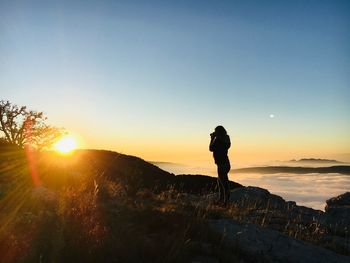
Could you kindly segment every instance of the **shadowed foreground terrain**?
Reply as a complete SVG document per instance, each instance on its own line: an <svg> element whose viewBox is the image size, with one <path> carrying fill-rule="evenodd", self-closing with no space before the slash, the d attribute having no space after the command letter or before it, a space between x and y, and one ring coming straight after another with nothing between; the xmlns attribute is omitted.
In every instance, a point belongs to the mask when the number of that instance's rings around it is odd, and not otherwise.
<svg viewBox="0 0 350 263"><path fill-rule="evenodd" d="M49 152L40 154L32 151L26 152L3 145L0 154L0 248L1 262L220 262L284 262L287 256L292 263L310 256L313 260L307 262L347 262L350 253L347 214L347 195L330 201L326 213L308 208L298 206L293 202L287 202L263 189L252 187L247 187L231 182L231 203L226 209L212 204L215 197L216 179L208 176L190 175L173 175L139 158L106 151L88 150L78 151L71 156L61 156Z"/></svg>

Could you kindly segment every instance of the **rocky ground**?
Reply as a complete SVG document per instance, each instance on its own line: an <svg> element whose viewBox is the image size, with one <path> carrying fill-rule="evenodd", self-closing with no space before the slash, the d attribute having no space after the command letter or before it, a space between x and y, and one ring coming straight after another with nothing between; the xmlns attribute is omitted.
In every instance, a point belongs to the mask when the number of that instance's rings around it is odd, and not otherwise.
<svg viewBox="0 0 350 263"><path fill-rule="evenodd" d="M235 255L238 251L247 262L298 262L319 263L323 262L332 263L344 263L349 262L349 257L341 255L331 251L293 238L276 231L267 228L263 228L253 224L241 224L232 220L215 220L209 222L210 228L214 230L217 234L222 235L222 245L224 248L226 256L229 258L230 254Z"/></svg>
<svg viewBox="0 0 350 263"><path fill-rule="evenodd" d="M231 198L231 218L212 220L207 221L209 226L216 234L221 235L225 254L229 257L230 253L243 255L246 262L350 262L350 240L348 231L350 226L350 192L341 195L328 200L325 212L297 205L293 202L287 202L277 195L270 194L267 190L256 187L242 187L232 191Z"/></svg>
<svg viewBox="0 0 350 263"><path fill-rule="evenodd" d="M0 248L1 262L188 262L196 263L243 262L350 262L349 232L350 224L350 191L328 200L325 212L297 205L258 187L247 187L231 182L231 195L229 205L225 207L215 205L215 178L191 175L177 176L168 173L138 158L111 152L87 150L68 159L45 154L36 158L36 169L27 165L27 159L23 153L10 154L0 150Z"/></svg>
<svg viewBox="0 0 350 263"><path fill-rule="evenodd" d="M261 226L270 228L306 241L311 242L320 246L331 249L341 254L350 255L349 228L350 230L350 191L339 196L327 200L327 204L325 212L298 205L294 202L287 202L279 196L271 194L266 190L256 187L242 187L232 191L231 200L234 206L245 211L244 220Z"/></svg>

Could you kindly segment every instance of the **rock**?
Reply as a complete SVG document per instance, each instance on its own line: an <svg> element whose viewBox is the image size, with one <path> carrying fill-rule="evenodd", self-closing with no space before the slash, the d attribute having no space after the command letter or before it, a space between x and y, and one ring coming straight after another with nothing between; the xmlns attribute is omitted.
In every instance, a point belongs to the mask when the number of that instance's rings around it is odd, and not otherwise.
<svg viewBox="0 0 350 263"><path fill-rule="evenodd" d="M322 217L324 213L322 211L318 210L314 210L314 209L303 206L294 206L289 212L289 218L299 222L300 223L304 225L306 225L310 224L315 221L316 221Z"/></svg>
<svg viewBox="0 0 350 263"><path fill-rule="evenodd" d="M189 244L192 250L194 251L198 251L200 254L200 255L209 257L213 255L214 253L214 249L213 245L208 243L196 241L191 241Z"/></svg>
<svg viewBox="0 0 350 263"><path fill-rule="evenodd" d="M235 189L231 191L230 200L233 204L233 205L243 209L251 210L251 215L249 216L259 217L268 215L269 219L274 219L270 222L274 224L278 223L282 226L289 221L298 222L305 225L309 224L322 217L323 213L322 211L302 206L298 206L295 202L291 201L286 202L282 197L269 193L268 190L257 187L248 186Z"/></svg>
<svg viewBox="0 0 350 263"><path fill-rule="evenodd" d="M338 253L348 255L350 254L349 252L350 250L350 245L349 238L347 238L336 236L332 236L328 235L330 236L326 236L323 241L324 243L324 247L329 248L333 250Z"/></svg>
<svg viewBox="0 0 350 263"><path fill-rule="evenodd" d="M346 193L330 199L326 201L327 204L325 208L325 221L328 227L329 233L335 233L338 235L347 237L349 242L350 222L350 192L346 192ZM350 254L350 249L348 251Z"/></svg>
<svg viewBox="0 0 350 263"><path fill-rule="evenodd" d="M350 192L347 192L345 193L327 200L326 203L327 203L326 210L327 212L327 208L338 206L350 206Z"/></svg>
<svg viewBox="0 0 350 263"><path fill-rule="evenodd" d="M220 262L216 259L212 257L205 257L199 256L201 257L195 257L194 260L193 258L191 262L194 263L218 263Z"/></svg>
<svg viewBox="0 0 350 263"><path fill-rule="evenodd" d="M257 209L273 208L275 209L280 208L280 209L284 208L286 203L282 197L276 195L270 194L268 190L262 188L249 186L247 187L243 187L237 188L231 191L230 197L230 201L234 203L236 206L244 208Z"/></svg>
<svg viewBox="0 0 350 263"><path fill-rule="evenodd" d="M325 208L326 214L327 216L332 217L338 221L338 223L341 223L350 227L350 192L347 192L343 194L336 197L334 197L326 201L327 204Z"/></svg>
<svg viewBox="0 0 350 263"><path fill-rule="evenodd" d="M252 223L282 232L287 233L304 240L311 241L318 245L345 255L350 255L350 217L350 192L341 195L330 199L327 202L326 212L302 206L298 206L295 202L291 201L286 202L283 198L270 193L265 189L250 186L235 189L231 191L230 201L239 213L237 218L241 221L243 219L245 223ZM321 240L328 240L326 243Z"/></svg>
<svg viewBox="0 0 350 263"><path fill-rule="evenodd" d="M248 261L255 262L294 262L323 263L335 263L350 262L350 257L337 254L329 250L312 245L285 235L277 231L259 227L252 224L240 224L232 220L223 219L221 220L212 220L208 222L209 227L213 232L221 237L222 242L221 246L225 249L225 253L231 253L233 256L239 253Z"/></svg>

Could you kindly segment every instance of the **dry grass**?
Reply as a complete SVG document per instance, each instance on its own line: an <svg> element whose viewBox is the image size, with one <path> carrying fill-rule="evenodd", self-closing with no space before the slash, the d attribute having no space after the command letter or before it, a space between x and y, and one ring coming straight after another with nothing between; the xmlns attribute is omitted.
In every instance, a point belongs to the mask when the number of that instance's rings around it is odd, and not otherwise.
<svg viewBox="0 0 350 263"><path fill-rule="evenodd" d="M246 223L250 222L264 227L277 228L276 218L282 222L283 228L278 230L294 237L317 243L325 230L320 222L316 221L307 226L301 224L301 219L290 222L276 211L267 208L260 211L254 204L241 209L243 204L231 204L225 208L213 205L213 194L199 196L177 192L174 188L158 193L145 189L139 189L132 184L137 184L137 171L128 171L132 174L129 179L117 180L106 175L104 170L97 169L92 160L81 165L81 161L73 158L69 160L58 157L53 159L49 156L40 157L37 164L41 186L33 186L26 157L18 154L14 156L0 156L5 161L0 164L0 248L1 262L171 262L190 262L193 258L204 255L226 262L230 261L220 247L220 238L210 233L206 226L206 220L227 218ZM236 257L238 263L242 258L237 250Z"/></svg>
<svg viewBox="0 0 350 263"><path fill-rule="evenodd" d="M1 228L0 237L0 246L1 262L5 263L10 262L190 262L193 257L203 254L203 249L199 244L210 241L210 236L205 229L202 213L198 206L194 211L189 202L185 203L185 195L177 193L174 189L157 194L146 189L139 191L130 190L134 179L127 181L109 180L102 171L94 169L93 163L90 167L81 166L77 160L49 159L46 155L38 159L37 167L40 174L40 186L33 185L25 156L16 156L11 157L8 162L2 164L0 172L0 179L12 178L1 185L2 196L0 200L0 224ZM19 165L12 165L15 160Z"/></svg>

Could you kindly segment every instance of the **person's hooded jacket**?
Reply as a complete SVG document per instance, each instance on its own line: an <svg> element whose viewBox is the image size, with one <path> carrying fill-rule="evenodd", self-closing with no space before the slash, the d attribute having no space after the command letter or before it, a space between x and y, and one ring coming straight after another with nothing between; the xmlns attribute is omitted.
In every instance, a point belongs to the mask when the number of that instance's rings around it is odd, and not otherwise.
<svg viewBox="0 0 350 263"><path fill-rule="evenodd" d="M227 135L221 136L217 136L217 135L212 137L210 142L209 149L213 154L215 162L218 165L228 165L230 164L228 156L228 150L231 146L230 137Z"/></svg>

